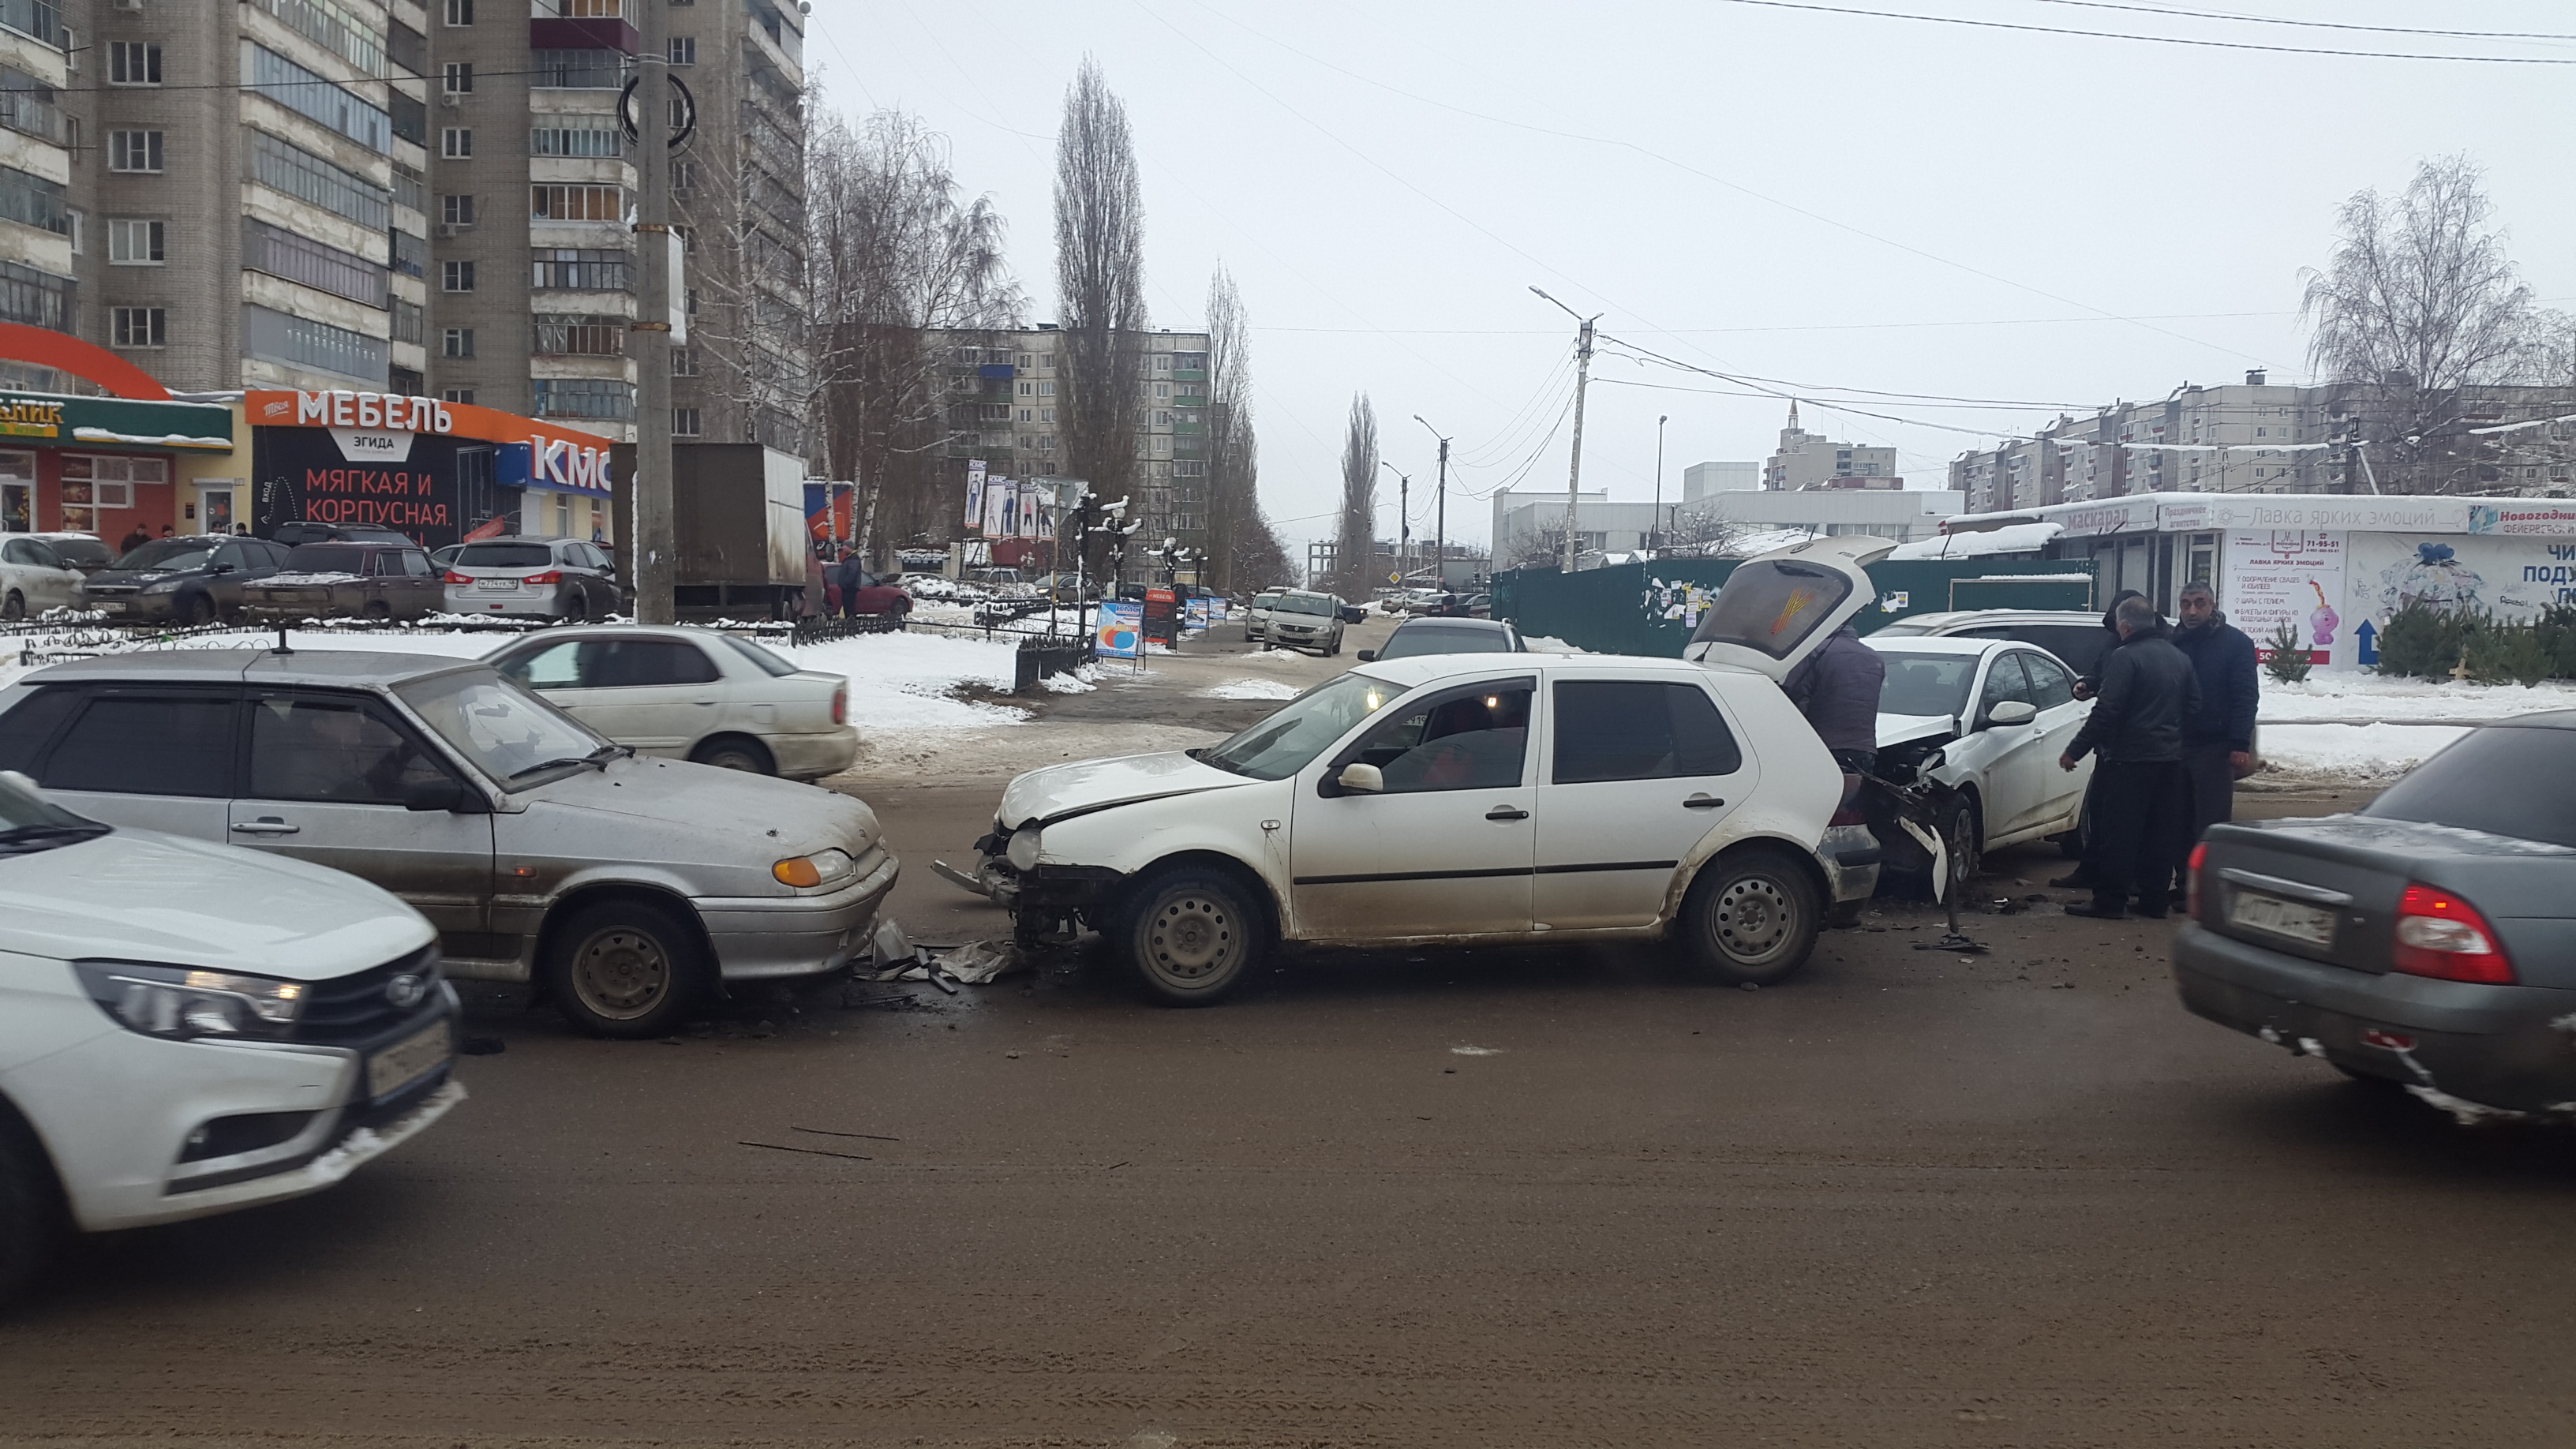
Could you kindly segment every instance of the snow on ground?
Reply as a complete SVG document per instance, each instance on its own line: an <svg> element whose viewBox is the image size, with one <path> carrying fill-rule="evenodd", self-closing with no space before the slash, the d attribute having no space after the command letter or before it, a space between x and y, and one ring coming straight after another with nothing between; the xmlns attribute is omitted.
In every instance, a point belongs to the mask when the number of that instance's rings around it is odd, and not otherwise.
<svg viewBox="0 0 2576 1449"><path fill-rule="evenodd" d="M1254 678L1247 678L1220 683L1199 692L1205 697L1234 700L1285 700L1294 698L1303 692L1298 686L1284 681Z"/></svg>
<svg viewBox="0 0 2576 1449"><path fill-rule="evenodd" d="M1240 658L1235 662L1259 666L1274 666L1298 663L1310 657L1300 651L1271 647L1265 647Z"/></svg>
<svg viewBox="0 0 2576 1449"><path fill-rule="evenodd" d="M2467 727L2380 722L2356 725L2336 724L2263 725L2259 731L2259 752L2269 768L2289 775L2319 777L2336 780L2386 780L2405 773L2467 732Z"/></svg>
<svg viewBox="0 0 2576 1449"><path fill-rule="evenodd" d="M1016 644L916 632L901 632L826 641L797 648L770 641L768 646L804 668L843 675L851 681L849 713L865 739L875 732L964 730L1018 722L1024 717L1016 710L949 697L960 686L975 685L1006 692L1015 686Z"/></svg>
<svg viewBox="0 0 2576 1449"><path fill-rule="evenodd" d="M2469 684L2353 672L2314 673L2305 681L2288 685L2263 677L2258 717L2264 724L2315 721L2421 721L2460 724L2485 722L2535 712L2576 708L2576 685L2554 681L2537 686Z"/></svg>

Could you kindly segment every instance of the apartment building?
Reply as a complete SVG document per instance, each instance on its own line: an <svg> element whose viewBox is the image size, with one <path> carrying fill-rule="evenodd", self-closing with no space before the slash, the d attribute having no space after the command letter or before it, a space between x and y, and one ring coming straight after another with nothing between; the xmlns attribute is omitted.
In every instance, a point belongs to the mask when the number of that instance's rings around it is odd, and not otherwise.
<svg viewBox="0 0 2576 1449"><path fill-rule="evenodd" d="M1797 404L1793 400L1776 449L1763 467L1762 487L1772 491L1795 491L1820 488L1902 490L1895 448L1854 445L1801 429Z"/></svg>
<svg viewBox="0 0 2576 1449"><path fill-rule="evenodd" d="M965 460L983 458L990 472L1018 477L1055 477L1069 468L1066 439L1058 420L1062 333L1043 322L1030 330L944 334L933 340L947 355L949 455L962 483ZM1183 549L1204 551L1207 542L1209 397L1207 334L1158 331L1147 336L1143 346L1137 443L1139 493L1126 516L1139 523L1134 548L1159 548L1167 537Z"/></svg>
<svg viewBox="0 0 2576 1449"><path fill-rule="evenodd" d="M79 321L76 254L81 248L81 216L70 200L74 175L73 122L65 110L70 74L61 21L53 8L26 0L0 0L0 321L64 331L74 330ZM40 387L52 385L51 370L0 365L0 384Z"/></svg>

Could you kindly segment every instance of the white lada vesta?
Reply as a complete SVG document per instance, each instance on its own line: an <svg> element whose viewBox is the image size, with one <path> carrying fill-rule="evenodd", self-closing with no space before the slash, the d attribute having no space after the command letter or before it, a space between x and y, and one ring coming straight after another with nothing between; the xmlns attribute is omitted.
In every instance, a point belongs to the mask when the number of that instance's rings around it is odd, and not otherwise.
<svg viewBox="0 0 2576 1449"><path fill-rule="evenodd" d="M1862 566L1889 549L1884 539L1820 538L1741 564L1712 605L1684 661L1599 655L1433 655L1370 664L1310 690L1261 723L1211 748L1074 763L1033 771L1009 784L977 869L940 871L1012 909L1024 940L1091 927L1130 961L1148 992L1171 1004L1212 1004L1236 988L1277 940L1350 946L1676 938L1717 977L1734 982L1775 983L1803 964L1833 903L1865 899L1876 885L1879 851L1864 829L1830 828L1842 781L1825 748L1781 692L1778 681L1874 597Z"/></svg>

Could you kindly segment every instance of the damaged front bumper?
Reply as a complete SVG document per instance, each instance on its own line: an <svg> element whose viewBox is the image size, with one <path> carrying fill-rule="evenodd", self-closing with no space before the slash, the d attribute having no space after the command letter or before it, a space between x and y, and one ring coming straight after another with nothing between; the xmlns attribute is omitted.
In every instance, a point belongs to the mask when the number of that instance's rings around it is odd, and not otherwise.
<svg viewBox="0 0 2576 1449"><path fill-rule="evenodd" d="M2462 1116L2458 1104L2557 1117L2576 1116L2576 991L2537 987L2469 984L2396 973L2377 974L2278 952L2185 922L2175 937L2173 972L2182 1003L2197 1015L2301 1054L2320 1056L2349 1071L2406 1085L2426 1100Z"/></svg>
<svg viewBox="0 0 2576 1449"><path fill-rule="evenodd" d="M972 873L938 859L932 862L936 874L1013 912L1057 916L1079 911L1087 912L1106 905L1128 878L1124 874L1106 867L1042 864L1025 873L1015 868L1000 853L983 856Z"/></svg>

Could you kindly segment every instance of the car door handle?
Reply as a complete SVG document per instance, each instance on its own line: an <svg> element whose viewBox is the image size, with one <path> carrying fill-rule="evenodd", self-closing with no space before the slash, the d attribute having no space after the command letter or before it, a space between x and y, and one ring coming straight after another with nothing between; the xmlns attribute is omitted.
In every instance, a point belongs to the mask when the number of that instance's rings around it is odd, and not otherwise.
<svg viewBox="0 0 2576 1449"><path fill-rule="evenodd" d="M1725 801L1721 798L1713 797L1703 793L1696 793L1683 801L1684 808L1695 809L1710 809L1723 807Z"/></svg>
<svg viewBox="0 0 2576 1449"><path fill-rule="evenodd" d="M288 835L299 833L299 827L274 817L265 817L258 820L233 823L230 828L235 833L270 836Z"/></svg>
<svg viewBox="0 0 2576 1449"><path fill-rule="evenodd" d="M1498 805L1486 812L1485 818L1494 821L1514 821L1528 818L1530 814L1528 810L1506 805Z"/></svg>

